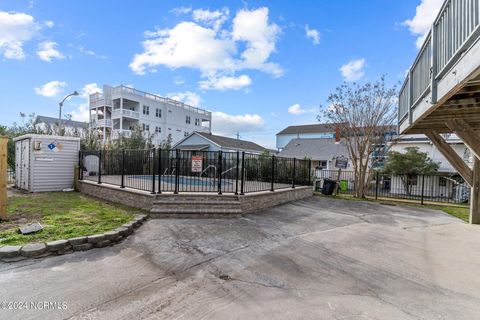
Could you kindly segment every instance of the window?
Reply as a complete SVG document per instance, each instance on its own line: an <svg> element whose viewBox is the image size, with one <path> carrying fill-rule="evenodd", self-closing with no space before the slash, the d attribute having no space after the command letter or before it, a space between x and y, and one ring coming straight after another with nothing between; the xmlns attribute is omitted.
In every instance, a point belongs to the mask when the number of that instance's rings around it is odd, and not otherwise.
<svg viewBox="0 0 480 320"><path fill-rule="evenodd" d="M143 105L143 114L145 115L149 115L149 106L145 105Z"/></svg>
<svg viewBox="0 0 480 320"><path fill-rule="evenodd" d="M318 164L319 165L315 168L321 170L327 169L327 161L319 161Z"/></svg>
<svg viewBox="0 0 480 320"><path fill-rule="evenodd" d="M155 133L161 133L161 127L155 127Z"/></svg>
<svg viewBox="0 0 480 320"><path fill-rule="evenodd" d="M188 132L184 132L184 137L190 136L189 135L189 133Z"/></svg>
<svg viewBox="0 0 480 320"><path fill-rule="evenodd" d="M186 118L186 124L190 124L191 122L191 117L187 115Z"/></svg>
<svg viewBox="0 0 480 320"><path fill-rule="evenodd" d="M444 187L447 185L447 179L445 177L441 176L439 178L439 186Z"/></svg>
<svg viewBox="0 0 480 320"><path fill-rule="evenodd" d="M143 124L142 123L143 129L143 131L149 131L149 125Z"/></svg>
<svg viewBox="0 0 480 320"><path fill-rule="evenodd" d="M161 118L162 114L162 110L158 108L156 108L156 112L155 116L159 118Z"/></svg>
<svg viewBox="0 0 480 320"><path fill-rule="evenodd" d="M200 119L196 118L195 119L195 124L196 126L200 126Z"/></svg>

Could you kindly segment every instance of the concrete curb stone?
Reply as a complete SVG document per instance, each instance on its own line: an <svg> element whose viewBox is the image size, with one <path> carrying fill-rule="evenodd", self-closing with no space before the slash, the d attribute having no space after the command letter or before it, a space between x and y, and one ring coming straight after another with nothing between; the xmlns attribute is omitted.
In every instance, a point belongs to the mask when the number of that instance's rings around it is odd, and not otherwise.
<svg viewBox="0 0 480 320"><path fill-rule="evenodd" d="M20 255L21 246L12 246L8 245L0 248L0 259L7 259L16 257Z"/></svg>
<svg viewBox="0 0 480 320"><path fill-rule="evenodd" d="M47 256L52 254L59 255L70 253L77 251L85 251L94 248L99 248L109 246L121 241L133 233L136 228L143 224L147 219L149 215L136 215L133 220L113 230L101 234L97 234L89 236L84 236L52 241L45 243L30 243L23 246L15 246L7 245L0 248L0 260L4 262L14 262L24 260L30 258L37 258Z"/></svg>
<svg viewBox="0 0 480 320"><path fill-rule="evenodd" d="M27 257L37 257L45 253L46 251L46 247L45 243L29 243L21 248L20 252L22 256Z"/></svg>

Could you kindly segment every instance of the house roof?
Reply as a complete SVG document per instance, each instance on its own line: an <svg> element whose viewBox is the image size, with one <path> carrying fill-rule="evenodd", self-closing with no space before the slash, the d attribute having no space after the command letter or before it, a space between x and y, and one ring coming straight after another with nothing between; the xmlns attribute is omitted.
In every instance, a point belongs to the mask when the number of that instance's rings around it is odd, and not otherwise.
<svg viewBox="0 0 480 320"><path fill-rule="evenodd" d="M281 131L277 133L277 135L284 134L293 134L314 133L330 133L335 131L331 124L322 124L318 123L320 124L297 125L293 126L289 126Z"/></svg>
<svg viewBox="0 0 480 320"><path fill-rule="evenodd" d="M335 143L334 139L310 138L304 139L292 139L278 155L279 157L302 158L308 157L313 160L330 160L335 157L342 156L348 157L348 152L344 141L343 140L338 143Z"/></svg>
<svg viewBox="0 0 480 320"><path fill-rule="evenodd" d="M84 122L76 121L72 120L62 119L62 125L64 126L68 126L76 128L82 128L87 129L88 127L88 123ZM46 123L51 125L58 124L59 120L60 119L52 117L44 116L37 116L35 120L35 124L40 123Z"/></svg>
<svg viewBox="0 0 480 320"><path fill-rule="evenodd" d="M216 135L210 134L212 133L200 132L196 131L191 134L176 144L174 147L175 148L181 144L182 144L182 148L178 147L180 149L184 149L189 144L183 144L190 137L195 134L200 136L210 141L220 147L223 148L250 151L263 152L267 150L267 149L253 142L249 141L231 138L223 136Z"/></svg>
<svg viewBox="0 0 480 320"><path fill-rule="evenodd" d="M199 151L205 149L206 149L210 146L207 144L199 144L195 145L184 145L177 148L181 150L186 150Z"/></svg>
<svg viewBox="0 0 480 320"><path fill-rule="evenodd" d="M320 124L297 125L293 126L289 126L278 133L276 135L287 134L298 134L321 133L335 133L335 124L331 123L318 123ZM392 132L397 132L397 127L393 125L389 126L385 126L385 131Z"/></svg>

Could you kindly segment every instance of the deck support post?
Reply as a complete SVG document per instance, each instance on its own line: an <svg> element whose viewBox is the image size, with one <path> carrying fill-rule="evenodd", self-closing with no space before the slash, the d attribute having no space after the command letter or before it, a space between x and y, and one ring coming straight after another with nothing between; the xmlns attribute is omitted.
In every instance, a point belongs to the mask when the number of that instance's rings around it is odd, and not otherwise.
<svg viewBox="0 0 480 320"><path fill-rule="evenodd" d="M4 221L8 219L7 212L7 148L8 138L0 136L0 220Z"/></svg>
<svg viewBox="0 0 480 320"><path fill-rule="evenodd" d="M437 132L427 132L426 135L445 157L453 166L470 186L471 187L470 206L470 217L469 222L472 224L480 224L480 160L476 155L474 158L473 170L468 167L463 160L443 138ZM465 132L468 132L468 128L464 131L460 129L461 135L456 134L464 141L466 145L470 147L466 141L460 136L466 133L469 142L472 142L475 137Z"/></svg>
<svg viewBox="0 0 480 320"><path fill-rule="evenodd" d="M480 159L480 135L472 129L470 125L466 121L462 119L453 119L446 122L447 126L458 136L471 151L477 159Z"/></svg>
<svg viewBox="0 0 480 320"><path fill-rule="evenodd" d="M443 138L439 133L430 131L425 133L426 135L432 142L435 146L442 154L452 165L459 173L469 186L473 186L473 180L472 171L463 160L453 149Z"/></svg>
<svg viewBox="0 0 480 320"><path fill-rule="evenodd" d="M470 224L480 224L480 161L476 156L474 160L473 173L473 185L471 189L470 206L470 216L469 220Z"/></svg>

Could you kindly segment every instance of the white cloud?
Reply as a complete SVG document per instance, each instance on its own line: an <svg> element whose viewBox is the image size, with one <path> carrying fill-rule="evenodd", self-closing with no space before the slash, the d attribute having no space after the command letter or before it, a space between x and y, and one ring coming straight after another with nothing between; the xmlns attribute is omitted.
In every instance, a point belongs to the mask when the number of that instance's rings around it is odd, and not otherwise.
<svg viewBox="0 0 480 320"><path fill-rule="evenodd" d="M98 83L88 83L90 84L86 84L81 90L80 93L81 97L83 97L89 99L89 97L91 94L99 92L100 93L102 92L102 88L101 88L96 84Z"/></svg>
<svg viewBox="0 0 480 320"><path fill-rule="evenodd" d="M403 22L409 29L411 33L418 36L416 43L417 48L420 48L422 46L425 39L444 1L445 0L421 0L421 2L416 8L416 13L414 17Z"/></svg>
<svg viewBox="0 0 480 320"><path fill-rule="evenodd" d="M84 86L80 91L80 95L84 100L84 102L78 105L76 110L75 110L69 113L72 115L72 120L85 122L89 121L89 95L98 92L102 93L102 89L95 83L89 83Z"/></svg>
<svg viewBox="0 0 480 320"><path fill-rule="evenodd" d="M303 114L307 112L306 110L302 109L300 105L298 104L294 104L288 108L288 111L290 114L297 115Z"/></svg>
<svg viewBox="0 0 480 320"><path fill-rule="evenodd" d="M40 59L44 61L51 62L53 58L54 59L64 59L65 57L61 52L56 49L57 43L52 41L47 41L40 43L38 46L37 54Z"/></svg>
<svg viewBox="0 0 480 320"><path fill-rule="evenodd" d="M217 90L236 90L244 88L249 86L252 82L251 78L247 75L241 75L237 77L226 76L216 77L214 76L207 79L199 82L199 86L201 89L210 90L210 89Z"/></svg>
<svg viewBox="0 0 480 320"><path fill-rule="evenodd" d="M252 11L246 10L240 10L237 14L233 21L232 38L237 41L245 41L248 48L240 54L243 59L239 64L241 68L257 69L271 74L277 77L283 75L284 72L278 64L267 61L271 53L275 51L276 41L281 31L280 27L274 23L269 23L268 19L269 11L267 7L263 7Z"/></svg>
<svg viewBox="0 0 480 320"><path fill-rule="evenodd" d="M46 83L42 86L34 88L36 94L46 97L53 97L63 92L63 88L67 85L66 82L62 81L51 81L47 83Z"/></svg>
<svg viewBox="0 0 480 320"><path fill-rule="evenodd" d="M229 8L222 8L221 10L217 10L213 11L202 9L197 9L192 11L192 16L193 20L200 23L204 23L205 25L210 26L214 28L214 30L219 30L223 23L228 19L229 15Z"/></svg>
<svg viewBox="0 0 480 320"><path fill-rule="evenodd" d="M101 59L106 59L107 57L107 56L100 54L98 54L94 51L90 49L88 49L82 46L78 46L78 50L82 53L88 55Z"/></svg>
<svg viewBox="0 0 480 320"><path fill-rule="evenodd" d="M78 109L71 112L72 120L84 122L88 122L89 120L89 108L88 104L82 104L78 106Z"/></svg>
<svg viewBox="0 0 480 320"><path fill-rule="evenodd" d="M150 35L155 38L148 39L143 42L143 46L144 52L134 56L133 61L129 64L132 71L138 74L144 74L147 68L163 65L173 69L183 67L198 69L205 73L215 72L218 70L232 70L234 66L234 62L231 55L235 50L234 42L227 39L221 39L216 36L216 32L212 29L203 27L193 22L181 22L172 29L166 29L158 30Z"/></svg>
<svg viewBox="0 0 480 320"><path fill-rule="evenodd" d="M214 11L200 9L192 11L192 21L182 21L172 28L161 29L145 32L146 39L142 42L143 49L141 53L135 54L129 66L135 74L144 74L148 71L155 72L158 65L162 65L172 69L185 67L199 70L205 80L199 83L205 85L213 83L210 79L225 80L240 79L244 84L247 78L240 76L236 76L235 73L245 69L259 70L277 77L283 75L283 70L278 64L269 61L270 56L275 50L276 42L281 30L275 23L270 23L268 19L269 9L264 7L254 10L240 10L232 21L231 28L223 25L228 18L229 12L226 8ZM182 8L182 12L191 12ZM244 48L243 52L237 49Z"/></svg>
<svg viewBox="0 0 480 320"><path fill-rule="evenodd" d="M288 110L289 113L295 115L299 115L307 113L314 113L317 111L316 108L314 108L306 109L301 107L300 104L296 103L289 107Z"/></svg>
<svg viewBox="0 0 480 320"><path fill-rule="evenodd" d="M47 20L49 21L45 21L44 24L47 28L53 28L55 24L53 21Z"/></svg>
<svg viewBox="0 0 480 320"><path fill-rule="evenodd" d="M341 66L340 70L342 75L343 76L345 81L350 81L348 82L356 81L360 79L364 76L365 59L361 57L361 59L352 60L345 64Z"/></svg>
<svg viewBox="0 0 480 320"><path fill-rule="evenodd" d="M305 25L305 29L306 37L312 40L313 45L318 45L320 42L320 35L318 30L314 29L310 29L308 25Z"/></svg>
<svg viewBox="0 0 480 320"><path fill-rule="evenodd" d="M166 96L174 100L180 101L191 106L198 107L200 106L202 101L201 97L197 94L193 92L189 91L184 92L170 93Z"/></svg>
<svg viewBox="0 0 480 320"><path fill-rule="evenodd" d="M257 114L231 115L222 112L212 112L212 131L215 133L225 135L233 135L239 132L246 132L259 131L263 130L265 122L261 116Z"/></svg>
<svg viewBox="0 0 480 320"><path fill-rule="evenodd" d="M185 80L180 76L175 76L173 82L175 83L173 84L180 85L185 83Z"/></svg>
<svg viewBox="0 0 480 320"><path fill-rule="evenodd" d="M177 7L171 10L173 13L178 15L183 14L187 14L191 12L193 8L189 7L181 6L183 7Z"/></svg>
<svg viewBox="0 0 480 320"><path fill-rule="evenodd" d="M37 32L39 28L33 17L27 14L21 13L11 13L0 11L0 55L1 53L5 59L24 59L25 55L23 48L24 43L32 39Z"/></svg>

